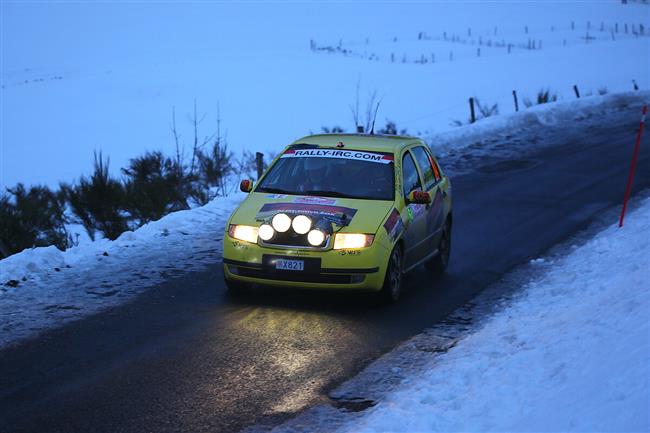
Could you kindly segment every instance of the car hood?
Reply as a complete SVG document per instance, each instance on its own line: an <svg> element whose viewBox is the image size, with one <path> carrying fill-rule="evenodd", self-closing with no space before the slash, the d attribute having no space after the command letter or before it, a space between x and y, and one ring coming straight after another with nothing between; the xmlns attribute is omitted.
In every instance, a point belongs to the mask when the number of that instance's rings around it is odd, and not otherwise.
<svg viewBox="0 0 650 433"><path fill-rule="evenodd" d="M263 220L270 219L274 215L281 212L295 215L300 214L308 215L314 219L324 218L333 222L337 225L344 225L341 231L346 232L369 233L376 233L389 211L393 208L393 202L380 200L366 200L342 198L273 194L252 192L240 205L231 218L231 223L237 224L258 225Z"/></svg>

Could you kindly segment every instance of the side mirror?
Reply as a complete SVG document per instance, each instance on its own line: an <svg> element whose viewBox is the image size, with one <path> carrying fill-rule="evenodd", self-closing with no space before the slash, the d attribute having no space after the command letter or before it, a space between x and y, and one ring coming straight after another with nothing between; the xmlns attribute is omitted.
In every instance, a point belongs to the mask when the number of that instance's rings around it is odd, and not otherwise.
<svg viewBox="0 0 650 433"><path fill-rule="evenodd" d="M432 200L431 195L427 192L414 190L409 193L407 199L407 203L422 204L430 204Z"/></svg>
<svg viewBox="0 0 650 433"><path fill-rule="evenodd" d="M253 181L249 179L245 179L240 182L240 189L242 192L249 193L253 188Z"/></svg>

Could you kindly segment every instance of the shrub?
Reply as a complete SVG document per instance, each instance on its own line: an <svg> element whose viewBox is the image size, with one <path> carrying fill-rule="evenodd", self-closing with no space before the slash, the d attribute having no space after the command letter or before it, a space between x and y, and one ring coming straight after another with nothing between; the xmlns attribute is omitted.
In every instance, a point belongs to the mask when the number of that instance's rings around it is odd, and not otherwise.
<svg viewBox="0 0 650 433"><path fill-rule="evenodd" d="M227 177L234 172L233 157L232 152L228 150L227 143L220 139L216 139L208 152L197 151L198 164L197 187L194 192L194 197L199 204L204 204L211 200L218 195L227 196Z"/></svg>
<svg viewBox="0 0 650 433"><path fill-rule="evenodd" d="M545 103L557 101L557 94L550 92L550 89L541 89L537 94L536 101L536 105L546 104ZM524 105L528 108L535 104L528 98L524 98Z"/></svg>
<svg viewBox="0 0 650 433"><path fill-rule="evenodd" d="M127 218L125 211L125 189L121 182L111 177L108 172L109 162L108 157L104 163L101 153L94 155L94 171L90 179L82 176L77 185L72 186L62 185L62 191L64 191L73 213L78 218L92 240L94 240L96 231L100 231L107 238L113 240L128 229Z"/></svg>
<svg viewBox="0 0 650 433"><path fill-rule="evenodd" d="M121 170L125 176L124 187L124 202L125 208L132 218L136 220L138 225L159 219L167 213L188 208L187 199L191 193L191 180L180 163L166 156L159 152L149 152L144 155L130 160L129 166Z"/></svg>
<svg viewBox="0 0 650 433"><path fill-rule="evenodd" d="M499 113L498 104L495 103L495 104L491 106L489 104L487 105L482 105L478 98L474 98L480 116L479 118L485 118L490 117Z"/></svg>
<svg viewBox="0 0 650 433"><path fill-rule="evenodd" d="M37 246L46 246L53 245L62 250L69 246L70 239L65 227L65 201L62 195L54 192L44 186L36 186L26 189L21 183L0 197L0 248L3 255L7 255L19 252L26 248Z"/></svg>
<svg viewBox="0 0 650 433"><path fill-rule="evenodd" d="M600 87L598 90L598 94L600 95L604 95L608 93L608 89L605 85L604 87Z"/></svg>
<svg viewBox="0 0 650 433"><path fill-rule="evenodd" d="M326 127L321 127L322 132L325 133L330 133L334 134L341 133L345 133L345 130L341 127L337 125L330 128Z"/></svg>
<svg viewBox="0 0 650 433"><path fill-rule="evenodd" d="M234 166L233 170L242 178L257 178L257 171L256 154L248 150L243 150L240 157L234 161ZM264 161L264 162L266 166L266 161Z"/></svg>
<svg viewBox="0 0 650 433"><path fill-rule="evenodd" d="M398 129L395 122L392 121L388 119L386 119L386 125L378 131L379 134L390 135L398 135ZM403 129L399 131L399 135L404 135L408 134L406 129Z"/></svg>

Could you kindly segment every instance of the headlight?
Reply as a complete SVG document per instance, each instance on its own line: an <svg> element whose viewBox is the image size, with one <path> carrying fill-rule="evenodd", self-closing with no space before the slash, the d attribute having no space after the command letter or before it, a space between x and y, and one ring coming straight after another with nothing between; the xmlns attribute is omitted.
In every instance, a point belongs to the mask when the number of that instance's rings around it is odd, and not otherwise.
<svg viewBox="0 0 650 433"><path fill-rule="evenodd" d="M274 216L272 220L272 225L275 230L282 233L286 232L291 226L291 218L287 215L283 213L279 213Z"/></svg>
<svg viewBox="0 0 650 433"><path fill-rule="evenodd" d="M365 234L347 233L337 233L335 237L333 249L353 249L367 247L372 244L374 239L374 235Z"/></svg>
<svg viewBox="0 0 650 433"><path fill-rule="evenodd" d="M308 234L308 242L313 246L318 246L322 245L325 239L325 234L323 231L315 229L316 230L311 230Z"/></svg>
<svg viewBox="0 0 650 433"><path fill-rule="evenodd" d="M267 241L271 239L275 233L274 229L268 224L264 224L259 227L258 234L259 236L262 240Z"/></svg>
<svg viewBox="0 0 650 433"><path fill-rule="evenodd" d="M228 233L230 237L236 239L252 243L256 243L258 235L258 229L257 227L242 225L230 224Z"/></svg>
<svg viewBox="0 0 650 433"><path fill-rule="evenodd" d="M304 234L308 233L311 228L312 223L310 218L304 215L299 215L294 218L292 222L292 226L295 232L299 234Z"/></svg>

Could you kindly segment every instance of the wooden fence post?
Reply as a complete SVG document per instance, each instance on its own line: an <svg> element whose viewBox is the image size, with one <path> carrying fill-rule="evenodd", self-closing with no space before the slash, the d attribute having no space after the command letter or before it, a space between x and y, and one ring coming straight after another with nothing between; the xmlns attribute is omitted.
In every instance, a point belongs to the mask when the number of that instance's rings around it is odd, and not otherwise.
<svg viewBox="0 0 650 433"><path fill-rule="evenodd" d="M512 93L513 94L515 109L517 113L519 110L518 100L516 90L513 90Z"/></svg>
<svg viewBox="0 0 650 433"><path fill-rule="evenodd" d="M577 98L580 98L580 95L577 85L574 85L573 88Z"/></svg>
<svg viewBox="0 0 650 433"><path fill-rule="evenodd" d="M469 98L470 112L470 123L474 123L476 121L474 103L474 98L472 97Z"/></svg>

